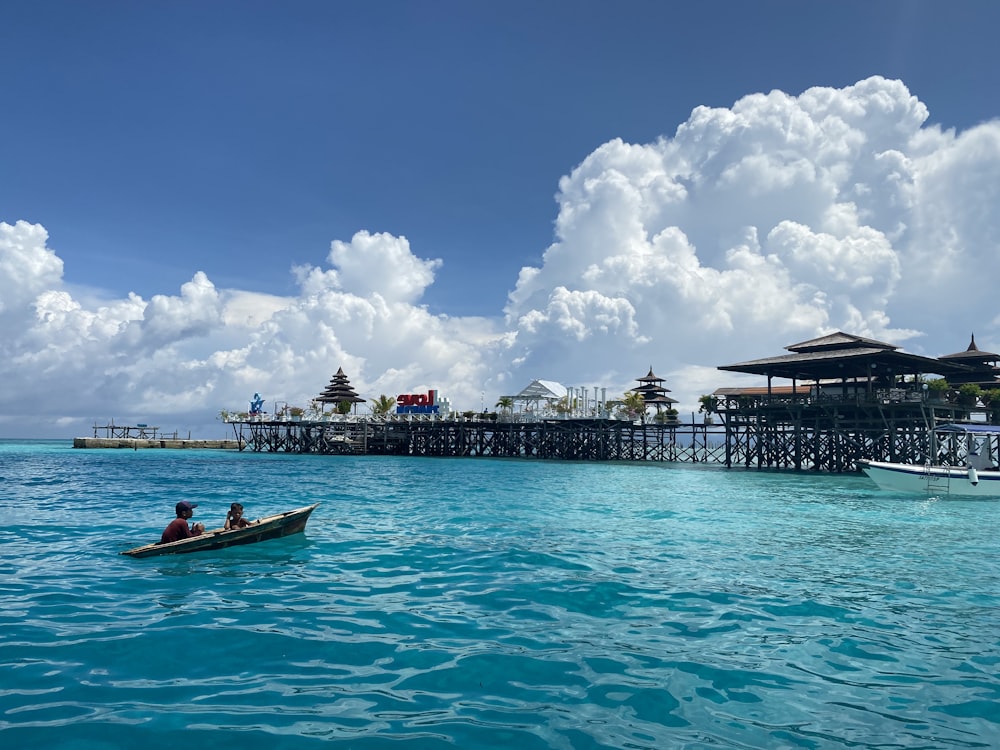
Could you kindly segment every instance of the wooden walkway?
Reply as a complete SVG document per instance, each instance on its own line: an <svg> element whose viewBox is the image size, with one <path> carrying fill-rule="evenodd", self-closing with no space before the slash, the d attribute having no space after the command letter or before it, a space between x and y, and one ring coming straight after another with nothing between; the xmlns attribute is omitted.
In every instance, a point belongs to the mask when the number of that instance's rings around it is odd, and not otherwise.
<svg viewBox="0 0 1000 750"><path fill-rule="evenodd" d="M371 419L349 417L334 421L252 421L231 423L242 451L291 453L512 458L589 461L686 462L761 469L788 469L833 472L856 472L859 459L924 463L933 451L933 427L941 423L971 419L980 422L993 415L978 407L904 396L898 400L852 395L843 397L771 396L725 400L720 406L719 424L707 425L696 421L674 424L640 423L611 419L546 419L537 421L474 419L405 418Z"/></svg>
<svg viewBox="0 0 1000 750"><path fill-rule="evenodd" d="M724 433L720 427L700 424L658 425L607 419L562 419L531 421L453 420L385 420L354 419L328 422L233 422L237 440L249 451L334 454L397 455L455 457L529 458L594 461L678 461L722 463L725 455Z"/></svg>
<svg viewBox="0 0 1000 750"><path fill-rule="evenodd" d="M909 393L901 392L895 397L878 394L869 397L864 394L826 395L818 398L806 395L730 399L722 405L726 427L726 465L759 468L781 468L836 472L856 471L856 462L862 459L923 464L934 450L934 425L976 418L984 421L983 409L946 402L911 397Z"/></svg>

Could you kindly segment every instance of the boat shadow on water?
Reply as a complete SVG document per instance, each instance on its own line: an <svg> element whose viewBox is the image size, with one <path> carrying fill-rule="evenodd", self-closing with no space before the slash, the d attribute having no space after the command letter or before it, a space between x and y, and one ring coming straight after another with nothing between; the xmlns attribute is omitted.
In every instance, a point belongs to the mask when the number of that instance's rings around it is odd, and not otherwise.
<svg viewBox="0 0 1000 750"><path fill-rule="evenodd" d="M220 578L245 578L251 569L254 576L264 578L286 574L292 569L308 565L310 561L310 550L318 544L303 533L253 546L236 546L195 555L172 555L159 557L145 568L150 574L168 577L184 577L194 574L207 575Z"/></svg>

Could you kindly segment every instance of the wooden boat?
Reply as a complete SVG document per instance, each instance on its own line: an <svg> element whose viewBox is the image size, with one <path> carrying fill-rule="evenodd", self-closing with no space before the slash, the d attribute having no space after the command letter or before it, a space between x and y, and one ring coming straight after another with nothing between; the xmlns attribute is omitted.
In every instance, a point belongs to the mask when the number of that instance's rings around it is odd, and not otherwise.
<svg viewBox="0 0 1000 750"><path fill-rule="evenodd" d="M858 462L858 467L882 489L897 492L994 498L1000 498L1000 471L996 470L997 442L1000 437L1000 426L977 423L954 423L934 427L930 455L943 455L950 458L950 462L958 465L946 465L939 463L909 464L863 460Z"/></svg>
<svg viewBox="0 0 1000 750"><path fill-rule="evenodd" d="M222 529L207 530L200 535L164 544L157 543L149 544L119 553L137 558L215 550L238 545L249 544L299 533L304 530L309 517L318 504L312 505L283 513L262 518L246 527L228 530Z"/></svg>

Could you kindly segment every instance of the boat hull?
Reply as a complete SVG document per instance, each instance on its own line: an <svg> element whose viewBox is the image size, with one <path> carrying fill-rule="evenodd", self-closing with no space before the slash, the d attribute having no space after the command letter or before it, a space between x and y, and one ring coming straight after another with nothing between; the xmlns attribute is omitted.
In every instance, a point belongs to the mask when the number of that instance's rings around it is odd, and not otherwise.
<svg viewBox="0 0 1000 750"><path fill-rule="evenodd" d="M1000 472L987 470L975 472L959 467L927 466L871 461L863 461L858 463L863 472L883 490L930 495L943 495L1000 498Z"/></svg>
<svg viewBox="0 0 1000 750"><path fill-rule="evenodd" d="M208 530L197 536L164 544L149 544L119 553L138 558L216 550L234 546L250 544L303 532L309 517L318 503L298 509L263 518L247 527L229 530L221 529Z"/></svg>

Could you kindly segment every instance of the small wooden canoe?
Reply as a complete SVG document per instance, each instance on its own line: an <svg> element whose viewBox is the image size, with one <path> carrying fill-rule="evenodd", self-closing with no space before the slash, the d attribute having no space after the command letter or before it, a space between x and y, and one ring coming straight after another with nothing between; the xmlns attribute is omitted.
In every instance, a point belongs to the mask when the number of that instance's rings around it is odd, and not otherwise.
<svg viewBox="0 0 1000 750"><path fill-rule="evenodd" d="M137 558L223 549L232 546L254 543L299 533L304 530L309 517L318 504L319 503L283 513L262 518L248 526L243 528L227 530L221 529L207 530L200 535L164 544L157 543L149 544L119 553Z"/></svg>

